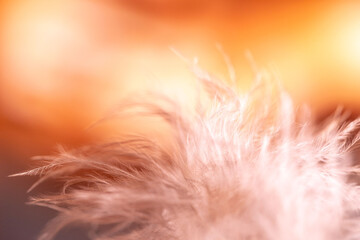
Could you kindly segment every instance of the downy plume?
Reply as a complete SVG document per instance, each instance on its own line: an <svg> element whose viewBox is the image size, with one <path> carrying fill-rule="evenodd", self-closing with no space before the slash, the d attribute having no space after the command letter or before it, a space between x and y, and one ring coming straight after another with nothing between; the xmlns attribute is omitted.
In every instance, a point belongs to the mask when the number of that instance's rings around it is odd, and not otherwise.
<svg viewBox="0 0 360 240"><path fill-rule="evenodd" d="M360 193L356 176L360 172L352 153L358 147L360 136L360 119L348 123L339 111L321 124L316 124L306 107L294 107L290 97L274 79L260 71L251 89L246 93L240 94L236 90L195 66L194 70L202 87L208 93L209 101L206 105L199 104L194 112L183 111L177 101L163 94L154 94L143 102L130 100L122 105L120 111L134 110L141 117L156 116L164 120L171 130L172 140L169 147L148 137L136 135L112 143L92 146L72 151L60 151L58 155L42 158L43 166L17 175L40 175L39 183L53 178L64 184L61 192L32 199L33 204L49 207L59 211L58 216L48 224L39 239L43 240L52 239L65 225L84 224L92 229L90 237L97 240L272 240L347 240L360 239L360 224L359 213Z"/></svg>

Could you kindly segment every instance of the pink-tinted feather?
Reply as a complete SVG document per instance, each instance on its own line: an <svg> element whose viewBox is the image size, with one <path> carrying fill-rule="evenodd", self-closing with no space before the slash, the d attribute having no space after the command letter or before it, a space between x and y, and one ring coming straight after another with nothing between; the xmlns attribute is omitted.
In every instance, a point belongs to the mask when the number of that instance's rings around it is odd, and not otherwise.
<svg viewBox="0 0 360 240"><path fill-rule="evenodd" d="M121 110L136 108L141 116L149 114L160 117L171 127L173 139L171 147L165 147L149 138L137 136L113 143L94 146L70 152L61 152L58 156L47 158L46 164L25 174L40 175L42 179L54 178L63 182L63 189L59 193L32 200L34 204L46 206L58 210L59 214L46 228L39 239L43 240L50 239L66 225L77 223L88 224L93 230L92 239L201 240L338 240L360 239L359 199L360 195L358 183L350 178L360 172L350 153L359 143L359 120L345 124L340 115L335 115L322 126L315 124L305 110L295 111L290 97L279 87L270 80L257 81L248 93L241 95L225 84L216 80L196 67L195 72L209 95L211 106L200 108L193 114L182 112L177 102L161 94L152 96L153 102L129 102L123 105Z"/></svg>

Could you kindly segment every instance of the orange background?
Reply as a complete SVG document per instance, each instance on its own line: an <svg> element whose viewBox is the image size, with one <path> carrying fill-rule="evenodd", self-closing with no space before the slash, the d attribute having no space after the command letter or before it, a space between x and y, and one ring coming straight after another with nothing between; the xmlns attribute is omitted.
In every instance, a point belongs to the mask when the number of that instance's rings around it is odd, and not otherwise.
<svg viewBox="0 0 360 240"><path fill-rule="evenodd" d="M360 1L290 1L176 0L172 1L150 0L114 1L86 0L25 0L1 1L0 102L0 190L7 200L0 210L0 239L24 239L15 226L19 221L29 225L24 233L31 237L37 233L50 213L45 211L42 219L31 224L31 208L22 205L26 198L25 191L33 180L9 179L8 175L31 167L30 156L52 153L56 144L63 144L69 148L106 139L131 131L147 132L153 123L122 121L89 129L87 127L107 114L125 97L146 90L160 90L178 98L185 105L191 105L197 94L194 84L194 76L184 62L169 49L173 48L190 60L197 59L203 68L228 81L227 64L217 46L221 45L234 67L239 90L247 90L254 76L254 68L267 68L276 73L297 104L307 103L319 117L341 104L357 114L360 108ZM24 213L17 213L18 209L24 209ZM249 60L249 52L253 57L254 61Z"/></svg>

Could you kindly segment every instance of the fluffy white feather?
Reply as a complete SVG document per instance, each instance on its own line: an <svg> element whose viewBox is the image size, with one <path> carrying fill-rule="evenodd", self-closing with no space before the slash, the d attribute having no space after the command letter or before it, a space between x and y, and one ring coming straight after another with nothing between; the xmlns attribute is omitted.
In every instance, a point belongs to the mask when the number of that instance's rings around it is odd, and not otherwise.
<svg viewBox="0 0 360 240"><path fill-rule="evenodd" d="M194 114L182 112L177 102L159 94L152 103L126 103L126 109L135 107L140 114L152 114L164 119L173 132L173 141L170 148L166 148L148 138L137 136L109 144L94 146L71 152L60 152L58 156L46 157L44 166L23 174L41 176L40 182L52 177L63 182L63 192L33 199L32 203L49 207L59 211L59 215L50 223L41 236L41 240L50 239L67 224L84 223L93 229L92 239L161 240L329 240L341 239L345 240L360 239L359 196L358 182L352 180L359 170L350 153L358 145L360 120L346 123L340 114L335 114L320 126L314 123L304 107L295 112L291 98L272 81L260 80L245 94L239 94L230 87L216 80L196 68L197 74L211 101L209 107L198 107Z"/></svg>

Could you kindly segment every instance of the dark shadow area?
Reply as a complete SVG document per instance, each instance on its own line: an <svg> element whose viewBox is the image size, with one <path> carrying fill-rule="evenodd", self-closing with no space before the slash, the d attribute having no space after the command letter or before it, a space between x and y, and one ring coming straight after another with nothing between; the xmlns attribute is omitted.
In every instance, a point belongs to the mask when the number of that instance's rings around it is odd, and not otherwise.
<svg viewBox="0 0 360 240"><path fill-rule="evenodd" d="M42 184L31 193L27 193L27 191L37 178L35 177L8 177L9 175L26 170L24 167L24 159L18 159L22 158L15 153L0 147L0 161L1 165L0 172L0 192L1 196L0 205L0 240L35 240L39 235L49 220L56 216L56 212L50 209L43 207L35 206L27 204L30 196L36 196L40 193L49 193L54 187L52 182ZM83 228L65 228L54 240L85 240L89 239Z"/></svg>

